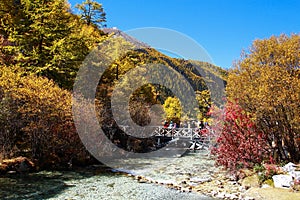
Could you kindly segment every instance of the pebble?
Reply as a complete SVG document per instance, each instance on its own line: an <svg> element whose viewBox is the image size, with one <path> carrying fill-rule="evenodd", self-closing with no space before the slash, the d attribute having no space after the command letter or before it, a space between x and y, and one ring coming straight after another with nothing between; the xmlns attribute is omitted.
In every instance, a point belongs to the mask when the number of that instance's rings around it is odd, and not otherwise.
<svg viewBox="0 0 300 200"><path fill-rule="evenodd" d="M222 198L221 199L225 198L225 193L223 192L219 193L215 196L218 198Z"/></svg>
<svg viewBox="0 0 300 200"><path fill-rule="evenodd" d="M267 184L262 184L261 188L270 188L271 186Z"/></svg>
<svg viewBox="0 0 300 200"><path fill-rule="evenodd" d="M255 200L255 198L253 197L245 197L245 199L243 200Z"/></svg>
<svg viewBox="0 0 300 200"><path fill-rule="evenodd" d="M219 193L218 192L213 190L210 194L214 197L215 196Z"/></svg>

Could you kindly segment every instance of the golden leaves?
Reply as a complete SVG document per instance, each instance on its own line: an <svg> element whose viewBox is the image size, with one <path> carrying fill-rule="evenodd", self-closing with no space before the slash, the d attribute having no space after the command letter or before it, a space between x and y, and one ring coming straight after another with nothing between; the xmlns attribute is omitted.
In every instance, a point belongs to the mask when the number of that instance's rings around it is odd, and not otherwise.
<svg viewBox="0 0 300 200"><path fill-rule="evenodd" d="M299 137L300 133L300 79L299 75L300 57L300 35L282 35L278 37L273 36L268 39L254 41L248 53L245 53L234 69L229 74L227 87L226 89L229 100L237 100L240 105L247 111L253 114L261 129L267 132L272 138L277 137L279 141L282 137L292 142L293 137ZM296 148L294 143L290 142L290 148Z"/></svg>
<svg viewBox="0 0 300 200"><path fill-rule="evenodd" d="M75 129L72 117L72 110L71 93L58 87L54 82L45 78L36 76L32 74L24 75L24 71L19 69L13 69L5 67L0 67L0 109L1 124L0 129L0 145L3 140L9 139L1 134L8 131L20 150L26 149L32 151L33 155L39 157L45 157L54 151L64 151L59 147L63 145L67 149L76 149L79 151L82 146ZM5 146L5 150L12 147Z"/></svg>

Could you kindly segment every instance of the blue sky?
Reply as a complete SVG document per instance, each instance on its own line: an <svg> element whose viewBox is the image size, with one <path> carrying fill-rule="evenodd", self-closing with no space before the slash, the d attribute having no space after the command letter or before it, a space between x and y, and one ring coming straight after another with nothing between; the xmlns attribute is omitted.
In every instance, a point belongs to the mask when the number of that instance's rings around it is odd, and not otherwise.
<svg viewBox="0 0 300 200"><path fill-rule="evenodd" d="M211 56L215 64L224 68L229 68L234 60L239 60L242 49L247 49L255 39L260 39L267 38L273 35L279 35L283 33L289 34L294 33L300 33L300 0L198 0L97 0L97 2L102 3L107 15L107 27L116 27L124 31L137 28L146 27L158 27L172 29L187 35L197 41ZM84 0L69 0L72 6Z"/></svg>

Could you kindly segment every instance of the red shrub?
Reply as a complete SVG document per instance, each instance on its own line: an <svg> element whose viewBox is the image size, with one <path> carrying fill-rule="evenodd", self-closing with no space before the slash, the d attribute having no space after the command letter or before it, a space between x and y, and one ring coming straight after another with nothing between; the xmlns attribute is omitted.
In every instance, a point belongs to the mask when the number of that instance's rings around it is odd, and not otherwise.
<svg viewBox="0 0 300 200"><path fill-rule="evenodd" d="M228 102L223 110L217 110L215 109L211 112L212 116L216 118L214 124L212 128L216 135L216 147L212 148L212 152L216 157L216 163L234 171L239 168L244 167L252 167L256 163L260 163L268 158L269 153L267 149L266 137L262 132L258 130L250 115L246 113L242 109L237 103Z"/></svg>

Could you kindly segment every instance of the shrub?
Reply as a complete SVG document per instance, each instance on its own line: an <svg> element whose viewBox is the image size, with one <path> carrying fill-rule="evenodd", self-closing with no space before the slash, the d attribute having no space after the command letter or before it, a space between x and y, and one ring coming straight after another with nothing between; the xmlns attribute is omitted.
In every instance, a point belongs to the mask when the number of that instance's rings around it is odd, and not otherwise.
<svg viewBox="0 0 300 200"><path fill-rule="evenodd" d="M255 163L260 163L264 160L268 160L269 156L268 146L266 141L266 137L263 133L259 131L251 118L251 116L247 113L236 103L231 102L227 102L225 109L221 110L214 109L211 114L216 117L212 128L215 133L216 137L216 147L212 148L212 153L216 155L216 164L221 165L233 171L237 170L244 167L253 167Z"/></svg>
<svg viewBox="0 0 300 200"><path fill-rule="evenodd" d="M279 174L283 173L280 167L274 164L256 164L253 168L256 173L257 171L260 184L264 183L265 182L269 183L271 179L272 180L273 175Z"/></svg>
<svg viewBox="0 0 300 200"><path fill-rule="evenodd" d="M0 67L0 104L1 108L0 113L1 122L0 131L0 145L4 147L0 150L4 157L9 158L21 155L37 160L45 166L66 164L74 158L87 155L76 132L72 117L71 93L58 87L54 82L44 78L26 74L21 70L17 68Z"/></svg>

